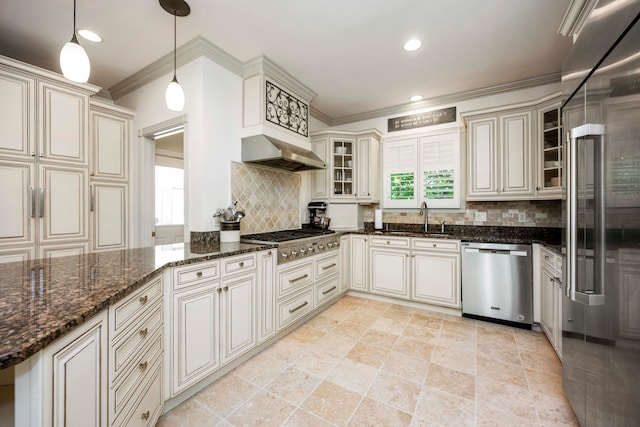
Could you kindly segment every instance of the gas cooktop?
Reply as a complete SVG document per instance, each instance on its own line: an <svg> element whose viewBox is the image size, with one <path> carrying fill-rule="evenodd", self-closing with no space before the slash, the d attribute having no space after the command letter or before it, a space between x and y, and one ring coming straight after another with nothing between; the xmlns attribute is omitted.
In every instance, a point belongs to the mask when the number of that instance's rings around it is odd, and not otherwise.
<svg viewBox="0 0 640 427"><path fill-rule="evenodd" d="M307 228L303 228L299 229L284 230L262 233L241 235L241 241L246 243L255 242L282 242L313 237L317 237L335 233L335 230Z"/></svg>

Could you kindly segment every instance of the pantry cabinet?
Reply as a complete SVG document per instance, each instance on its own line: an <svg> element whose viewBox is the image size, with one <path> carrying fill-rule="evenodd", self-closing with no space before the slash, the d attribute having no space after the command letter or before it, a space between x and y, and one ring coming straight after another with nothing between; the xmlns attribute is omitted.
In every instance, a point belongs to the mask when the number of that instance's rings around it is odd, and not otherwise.
<svg viewBox="0 0 640 427"><path fill-rule="evenodd" d="M532 109L513 110L476 116L469 116L465 118L468 128L467 150L468 160L468 191L467 200L496 200L531 199L534 195L534 174L536 162L533 149L533 140Z"/></svg>
<svg viewBox="0 0 640 427"><path fill-rule="evenodd" d="M328 131L318 132L311 135L312 151L328 164L328 169L312 172L312 200L328 200L334 203L349 203L370 204L379 202L379 178L380 144L381 133L373 128L372 130L359 132L339 131Z"/></svg>
<svg viewBox="0 0 640 427"><path fill-rule="evenodd" d="M93 252L105 250L125 249L127 246L127 227L128 185L125 183L92 181L90 188L91 237L91 248Z"/></svg>

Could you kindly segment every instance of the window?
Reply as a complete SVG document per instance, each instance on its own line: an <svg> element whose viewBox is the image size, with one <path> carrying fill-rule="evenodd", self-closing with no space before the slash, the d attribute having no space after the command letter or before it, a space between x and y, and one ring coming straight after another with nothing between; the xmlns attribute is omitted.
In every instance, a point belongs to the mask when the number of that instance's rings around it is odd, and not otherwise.
<svg viewBox="0 0 640 427"><path fill-rule="evenodd" d="M427 200L435 200L454 199L454 169L447 169L445 170L432 170L424 171L423 176L424 187L423 188L423 194Z"/></svg>
<svg viewBox="0 0 640 427"><path fill-rule="evenodd" d="M179 168L155 165L155 211L156 225L180 225L184 224L184 170Z"/></svg>
<svg viewBox="0 0 640 427"><path fill-rule="evenodd" d="M416 165L417 150L416 152L417 139L413 138L411 139L388 142L385 142L383 146L383 157L384 161L383 166L383 207L388 208L393 208L412 207L417 204L417 193L416 180L418 176Z"/></svg>
<svg viewBox="0 0 640 427"><path fill-rule="evenodd" d="M390 191L391 195L391 200L411 200L415 198L414 192L415 186L414 177L414 173L412 172L410 173L399 173L391 174L391 187Z"/></svg>

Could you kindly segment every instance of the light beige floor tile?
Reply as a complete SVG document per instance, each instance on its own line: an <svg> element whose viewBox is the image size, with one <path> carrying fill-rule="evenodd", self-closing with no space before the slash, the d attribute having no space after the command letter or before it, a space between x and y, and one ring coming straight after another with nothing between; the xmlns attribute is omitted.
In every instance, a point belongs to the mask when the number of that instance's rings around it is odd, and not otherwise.
<svg viewBox="0 0 640 427"><path fill-rule="evenodd" d="M286 336L272 345L264 351L266 355L287 363L291 363L301 354L307 351L312 347L311 344L306 344L290 338Z"/></svg>
<svg viewBox="0 0 640 427"><path fill-rule="evenodd" d="M298 341L302 343L310 344L314 344L326 335L326 332L314 328L310 326L305 324L296 329L286 337L292 339Z"/></svg>
<svg viewBox="0 0 640 427"><path fill-rule="evenodd" d="M409 426L412 418L410 414L365 397L357 409L348 425L351 427L376 427L383 426L396 427Z"/></svg>
<svg viewBox="0 0 640 427"><path fill-rule="evenodd" d="M346 320L352 323L355 323L364 327L368 328L376 321L377 317L373 315L363 314L356 311L349 316L344 320Z"/></svg>
<svg viewBox="0 0 640 427"><path fill-rule="evenodd" d="M325 310L322 314L327 317L335 320L342 321L349 317L353 313L352 309L339 306L335 305Z"/></svg>
<svg viewBox="0 0 640 427"><path fill-rule="evenodd" d="M318 350L315 347L300 356L293 362L293 365L314 375L324 378L334 367L340 359L336 356L328 353L324 351Z"/></svg>
<svg viewBox="0 0 640 427"><path fill-rule="evenodd" d="M431 359L434 345L426 342L410 338L404 337L400 337L396 343L393 349L395 351L428 361Z"/></svg>
<svg viewBox="0 0 640 427"><path fill-rule="evenodd" d="M469 327L474 327L478 324L483 322L477 320L457 315L443 314L442 316L443 320L465 324L471 326Z"/></svg>
<svg viewBox="0 0 640 427"><path fill-rule="evenodd" d="M305 410L330 422L341 426L346 424L362 399L362 395L351 391L325 380L304 402L301 407Z"/></svg>
<svg viewBox="0 0 640 427"><path fill-rule="evenodd" d="M475 422L475 402L462 398L428 386L424 386L419 399L414 415L414 421L416 421L416 425L429 425L427 424L418 424L419 420L423 420L423 422L451 426L473 426Z"/></svg>
<svg viewBox="0 0 640 427"><path fill-rule="evenodd" d="M392 334L398 336L402 334L407 324L407 320L397 320L385 317L378 317L370 328L371 329Z"/></svg>
<svg viewBox="0 0 640 427"><path fill-rule="evenodd" d="M421 388L421 384L382 371L381 370L367 393L367 396L393 407L401 410L413 413L418 398L420 394Z"/></svg>
<svg viewBox="0 0 640 427"><path fill-rule="evenodd" d="M561 364L555 353L553 351L549 353L544 353L525 351L521 351L520 354L523 366L529 369L537 370L558 375L561 375Z"/></svg>
<svg viewBox="0 0 640 427"><path fill-rule="evenodd" d="M450 369L437 364L431 364L425 382L426 385L439 389L469 400L475 400L475 376L459 371Z"/></svg>
<svg viewBox="0 0 640 427"><path fill-rule="evenodd" d="M499 344L494 342L478 341L477 346L477 354L499 361L512 364L521 365L522 363L518 349L516 344Z"/></svg>
<svg viewBox="0 0 640 427"><path fill-rule="evenodd" d="M397 306L393 306L395 307L390 308L383 313L380 317L393 320L400 322L408 323L412 316L413 313L402 310L395 308Z"/></svg>
<svg viewBox="0 0 640 427"><path fill-rule="evenodd" d="M478 404L476 411L476 421L477 427L500 427L504 426L515 427L534 427L538 425L537 423L526 420L504 412L485 404Z"/></svg>
<svg viewBox="0 0 640 427"><path fill-rule="evenodd" d="M438 336L434 341L434 344L444 347L457 350L457 351L475 354L476 352L476 342L475 337L471 337L457 334L447 331L441 330Z"/></svg>
<svg viewBox="0 0 640 427"><path fill-rule="evenodd" d="M533 392L534 397L533 399L540 424L545 426L549 425L558 426L568 426L577 427L578 423L568 402L564 397L559 398L547 396L539 393Z"/></svg>
<svg viewBox="0 0 640 427"><path fill-rule="evenodd" d="M215 426L223 420L219 417L194 400L191 399L161 417L156 424L157 427L202 427Z"/></svg>
<svg viewBox="0 0 640 427"><path fill-rule="evenodd" d="M393 347L399 336L396 335L371 329L361 337L359 342L363 344L381 349L390 351Z"/></svg>
<svg viewBox="0 0 640 427"><path fill-rule="evenodd" d="M231 373L223 377L215 383L202 391L194 397L196 401L200 403L210 410L219 415L225 417L234 410L250 398L258 389L257 387Z"/></svg>
<svg viewBox="0 0 640 427"><path fill-rule="evenodd" d="M338 362L331 372L327 375L326 380L330 381L345 388L360 394L365 394L375 379L377 375L378 370L368 365L352 361L348 359L343 359Z"/></svg>
<svg viewBox="0 0 640 427"><path fill-rule="evenodd" d="M233 425L237 426L242 425L280 425L294 412L295 407L273 394L264 391L260 391L230 415L226 420Z"/></svg>
<svg viewBox="0 0 640 427"><path fill-rule="evenodd" d="M438 330L442 327L443 319L439 317L435 317L427 316L420 314L414 313L412 317L409 321L409 324L418 327L424 327Z"/></svg>
<svg viewBox="0 0 640 427"><path fill-rule="evenodd" d="M345 357L350 360L368 365L377 368L381 367L390 353L390 349L387 349L368 345L358 342L349 352Z"/></svg>
<svg viewBox="0 0 640 427"><path fill-rule="evenodd" d="M476 336L476 329L473 324L469 324L464 322L457 321L453 321L446 319L442 322L441 331L445 331L449 333L475 338Z"/></svg>
<svg viewBox="0 0 640 427"><path fill-rule="evenodd" d="M325 314L321 314L308 321L307 325L319 330L326 332L329 332L335 328L340 322L339 320L333 319L324 315Z"/></svg>
<svg viewBox="0 0 640 427"><path fill-rule="evenodd" d="M322 351L337 357L344 357L353 347L357 341L334 333L329 333L315 344L311 349L318 351Z"/></svg>
<svg viewBox="0 0 640 427"><path fill-rule="evenodd" d="M394 374L409 380L415 381L421 383L425 380L430 364L427 360L418 358L393 350L392 350L381 369L386 372Z"/></svg>
<svg viewBox="0 0 640 427"><path fill-rule="evenodd" d="M528 385L525 368L521 366L502 362L480 355L477 356L477 376L487 378L495 381L502 382L517 386L528 390Z"/></svg>
<svg viewBox="0 0 640 427"><path fill-rule="evenodd" d="M478 342L483 342L492 343L509 346L516 344L515 336L511 330L506 330L494 328L490 328L483 325L483 326L478 325L477 330L477 336Z"/></svg>
<svg viewBox="0 0 640 427"><path fill-rule="evenodd" d="M291 366L283 371L266 386L264 387L267 391L276 395L297 406L301 404L306 398L320 383L323 379L312 375L307 372Z"/></svg>
<svg viewBox="0 0 640 427"><path fill-rule="evenodd" d="M533 393L523 388L477 376L476 391L476 402L482 403L501 409L506 412L517 417L526 419L531 422L537 422L535 404L533 401Z"/></svg>
<svg viewBox="0 0 640 427"><path fill-rule="evenodd" d="M402 334L403 336L420 340L431 343L436 343L437 338L439 333L439 329L435 329L425 326L420 326L410 323L405 327L405 328Z"/></svg>
<svg viewBox="0 0 640 427"><path fill-rule="evenodd" d="M298 409L283 425L283 427L330 427L333 425L302 409Z"/></svg>
<svg viewBox="0 0 640 427"><path fill-rule="evenodd" d="M368 329L369 327L347 321L343 321L335 327L332 331L332 333L356 340L360 339Z"/></svg>
<svg viewBox="0 0 640 427"><path fill-rule="evenodd" d="M475 353L470 353L462 352L457 349L453 349L441 346L435 346L431 358L431 363L435 363L452 369L468 373L474 375L476 374L476 357Z"/></svg>
<svg viewBox="0 0 640 427"><path fill-rule="evenodd" d="M269 356L263 352L262 352L237 367L233 372L235 374L241 378L259 386L265 385L278 375L281 371L287 367L287 363Z"/></svg>
<svg viewBox="0 0 640 427"><path fill-rule="evenodd" d="M356 309L355 312L360 314L364 314L370 316L378 317L382 315L389 308L386 306L373 305L367 304L363 304Z"/></svg>
<svg viewBox="0 0 640 427"><path fill-rule="evenodd" d="M560 375L552 374L541 371L526 369L526 375L530 390L549 396L559 398L564 398L564 394L562 386L562 376Z"/></svg>

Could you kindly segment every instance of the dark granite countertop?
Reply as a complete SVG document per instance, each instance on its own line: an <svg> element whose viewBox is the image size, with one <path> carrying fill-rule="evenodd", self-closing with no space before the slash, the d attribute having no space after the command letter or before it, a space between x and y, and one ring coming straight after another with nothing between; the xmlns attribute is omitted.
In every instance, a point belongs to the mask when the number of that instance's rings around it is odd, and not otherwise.
<svg viewBox="0 0 640 427"><path fill-rule="evenodd" d="M150 279L159 275L164 268L177 266L277 247L276 245L264 245L237 243L217 243L213 244L178 244L57 258L0 264L0 370L20 363L101 311L133 292Z"/></svg>
<svg viewBox="0 0 640 427"><path fill-rule="evenodd" d="M561 244L561 228L528 227L473 226L447 225L444 234L440 233L439 226L429 227L429 233L425 235L422 224L392 224L385 230L375 230L372 223L365 223L365 229L354 233L373 235L437 238L442 239L454 239L464 241L495 243L521 243L528 244L535 243L556 246Z"/></svg>

